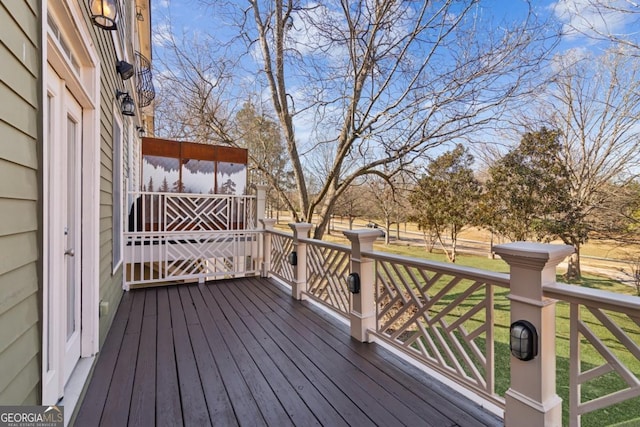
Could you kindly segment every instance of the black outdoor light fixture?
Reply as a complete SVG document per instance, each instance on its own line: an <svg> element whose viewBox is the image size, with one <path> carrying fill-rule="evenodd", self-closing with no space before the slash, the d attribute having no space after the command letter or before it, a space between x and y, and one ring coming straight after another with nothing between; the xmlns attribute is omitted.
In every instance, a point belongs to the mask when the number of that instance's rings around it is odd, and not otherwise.
<svg viewBox="0 0 640 427"><path fill-rule="evenodd" d="M144 127L142 126L136 126L136 129L140 138L144 137L144 136L146 133L146 131Z"/></svg>
<svg viewBox="0 0 640 427"><path fill-rule="evenodd" d="M292 251L288 256L288 261L292 266L296 266L297 264L297 253L294 251Z"/></svg>
<svg viewBox="0 0 640 427"><path fill-rule="evenodd" d="M510 349L513 356L520 360L526 361L531 360L537 356L538 352L538 335L535 326L526 320L519 320L512 323L510 327Z"/></svg>
<svg viewBox="0 0 640 427"><path fill-rule="evenodd" d="M358 294L360 291L360 281L359 274L357 273L352 273L347 276L347 285L350 292L354 294Z"/></svg>
<svg viewBox="0 0 640 427"><path fill-rule="evenodd" d="M96 26L106 30L114 30L118 27L116 25L117 11L117 0L89 0L89 7L91 15L91 19Z"/></svg>
<svg viewBox="0 0 640 427"><path fill-rule="evenodd" d="M133 76L135 71L133 65L125 61L118 61L116 65L116 69L120 76L123 81L128 79L132 77Z"/></svg>
<svg viewBox="0 0 640 427"><path fill-rule="evenodd" d="M121 106L121 111L123 115L130 116L135 116L135 104L133 100L130 96L128 92L122 92L118 90L116 94L116 98L119 99L122 97Z"/></svg>

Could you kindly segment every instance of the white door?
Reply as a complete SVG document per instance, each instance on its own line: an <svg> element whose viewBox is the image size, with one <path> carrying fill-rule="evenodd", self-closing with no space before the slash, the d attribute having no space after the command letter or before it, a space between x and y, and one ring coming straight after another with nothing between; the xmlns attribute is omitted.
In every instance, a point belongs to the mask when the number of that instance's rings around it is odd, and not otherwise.
<svg viewBox="0 0 640 427"><path fill-rule="evenodd" d="M46 373L44 379L47 401L55 401L62 397L65 385L81 356L81 314L82 280L81 270L82 252L81 248L82 236L82 151L83 143L82 108L67 87L64 81L49 66L47 103L48 107L47 154L47 180L45 184L47 245L47 284L45 295L47 305L46 326Z"/></svg>
<svg viewBox="0 0 640 427"><path fill-rule="evenodd" d="M66 155L61 165L64 178L62 185L64 192L60 208L64 211L61 216L65 223L63 228L64 238L64 250L63 254L65 266L63 271L64 277L61 290L65 296L65 342L65 355L64 382L66 383L80 356L81 285L80 263L81 259L81 215L82 208L80 195L81 191L81 173L79 169L81 162L82 134L82 109L70 92L66 90L65 102L66 122L65 131L63 135Z"/></svg>

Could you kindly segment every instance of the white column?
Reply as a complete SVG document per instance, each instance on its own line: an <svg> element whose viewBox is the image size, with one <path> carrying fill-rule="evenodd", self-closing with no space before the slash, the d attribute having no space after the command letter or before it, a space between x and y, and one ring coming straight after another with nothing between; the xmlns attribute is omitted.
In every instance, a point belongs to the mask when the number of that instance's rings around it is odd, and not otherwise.
<svg viewBox="0 0 640 427"><path fill-rule="evenodd" d="M262 225L263 232L262 233L262 246L259 251L260 260L261 264L261 277L266 278L270 277L271 265L271 249L272 245L271 240L271 235L270 231L274 230L275 219L262 219L260 221Z"/></svg>
<svg viewBox="0 0 640 427"><path fill-rule="evenodd" d="M267 185L256 185L256 220L258 223L265 218L266 214L266 191L268 187Z"/></svg>
<svg viewBox="0 0 640 427"><path fill-rule="evenodd" d="M556 394L555 313L555 300L543 296L543 285L556 282L556 267L564 259L573 252L573 247L565 245L555 245L526 242L518 242L495 246L493 251L510 265L510 279L511 323L520 320L526 320L536 328L538 336L538 354L533 360L523 361L511 355L510 360L511 383L505 397L505 427L515 426L520 427L561 426L562 419L561 398Z"/></svg>
<svg viewBox="0 0 640 427"><path fill-rule="evenodd" d="M360 280L360 292L352 295L352 305L350 315L350 329L352 337L362 342L370 342L371 338L368 332L371 329L375 330L376 326L375 291L375 268L374 261L361 255L361 251L372 251L374 242L380 235L380 230L370 229L364 229L362 230L354 230L344 231L343 234L351 241L351 273L358 273Z"/></svg>
<svg viewBox="0 0 640 427"><path fill-rule="evenodd" d="M306 251L307 247L306 243L299 240L308 238L308 235L313 225L309 223L289 223L289 226L293 231L294 242L293 247L297 255L297 262L294 267L294 282L292 288L292 297L298 300L306 299L304 294L307 290L307 268Z"/></svg>

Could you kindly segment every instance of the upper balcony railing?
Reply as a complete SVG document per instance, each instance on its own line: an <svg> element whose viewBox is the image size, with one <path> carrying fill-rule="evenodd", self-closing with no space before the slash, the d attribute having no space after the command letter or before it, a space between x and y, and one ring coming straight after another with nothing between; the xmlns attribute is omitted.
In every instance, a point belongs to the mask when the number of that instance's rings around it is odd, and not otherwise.
<svg viewBox="0 0 640 427"><path fill-rule="evenodd" d="M260 231L256 229L256 196L216 195L144 192L131 192L128 199L133 201L129 213L128 230L124 233L125 257L124 288L128 290L130 286L186 280L211 280L219 278L258 274L258 268Z"/></svg>
<svg viewBox="0 0 640 427"><path fill-rule="evenodd" d="M138 96L139 107L145 107L151 104L156 95L152 77L151 62L143 55L140 52L136 51L136 89Z"/></svg>

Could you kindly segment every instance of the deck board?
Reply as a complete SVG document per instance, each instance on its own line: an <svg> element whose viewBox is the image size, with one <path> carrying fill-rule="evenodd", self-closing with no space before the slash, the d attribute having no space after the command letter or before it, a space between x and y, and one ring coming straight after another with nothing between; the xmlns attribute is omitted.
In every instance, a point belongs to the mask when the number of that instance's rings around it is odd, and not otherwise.
<svg viewBox="0 0 640 427"><path fill-rule="evenodd" d="M312 311L303 304L296 304L288 297L267 287L260 287L261 291L279 303L271 305L281 313L295 312L300 315L295 316L296 322L306 326L309 332L317 331L314 335L331 348L338 349L346 358L350 360L379 385L384 387L399 400L415 411L419 412L419 416L429 420L429 425L446 425L449 418L453 418L459 425L480 426L490 424L494 416L480 417L485 421L479 421L468 413L459 410L457 404L450 401L448 396L443 402L443 396L434 392L431 388L416 383L409 389L404 385L395 380L399 375L399 370L388 364L389 354L385 351L386 357L381 357L381 352L375 351L375 347L349 339L349 335L346 329L335 326L336 320L323 313ZM445 416L439 413L444 409L450 411ZM450 391L448 387L443 387L445 394ZM334 327L327 327L328 323ZM418 373L417 377L424 377Z"/></svg>
<svg viewBox="0 0 640 427"><path fill-rule="evenodd" d="M202 426L210 422L209 416L199 373L186 322L185 309L186 306L188 311L192 300L181 300L180 296L184 296L184 292L179 292L178 287L173 286L168 289L170 303L173 332L175 356L177 366L181 400L183 409L183 420L185 426ZM190 326L195 328L199 327L199 323Z"/></svg>
<svg viewBox="0 0 640 427"><path fill-rule="evenodd" d="M166 288L158 288L157 293L157 342L156 365L156 402L155 406L157 425L174 426L179 427L183 426L182 417L182 405L179 397L180 392L173 341L173 332L171 324L171 316L168 293Z"/></svg>
<svg viewBox="0 0 640 427"><path fill-rule="evenodd" d="M156 425L187 426L223 425L333 426L352 425L490 426L503 424L500 420L376 344L362 344L350 338L348 327L308 302L297 302L269 279L246 278L208 283L133 290L125 294L95 367L94 373L75 420L75 425L131 426Z"/></svg>
<svg viewBox="0 0 640 427"><path fill-rule="evenodd" d="M342 374L334 381L345 396L359 396L359 406L377 423L388 425L402 424L407 425L426 425L423 419L415 414L412 408L399 400L378 384L377 377L373 380L363 372L363 366L367 366L367 361L356 354L342 354L334 347L329 347L333 351L327 351L327 344L317 336L326 334L327 329L305 325L299 317L293 317L290 310L284 310L274 301L264 300L265 304L272 305L274 311L266 316L271 318L273 324L281 324L286 335L293 336L296 343L305 354L309 355L311 361L322 370L329 372L333 369L338 368ZM429 420L430 425L446 425L448 421L444 416L440 418L432 416ZM264 293L265 299L270 297Z"/></svg>
<svg viewBox="0 0 640 427"><path fill-rule="evenodd" d="M132 426L155 426L156 375L156 369L157 333L156 328L157 322L156 293L153 289L145 293L144 310L144 315L142 319L141 334L139 342L139 351L135 371L134 384L128 421L128 424Z"/></svg>
<svg viewBox="0 0 640 427"><path fill-rule="evenodd" d="M101 353L97 360L90 384L88 386L82 404L79 409L77 418L84 422L77 425L98 425L102 416L112 380L114 370L117 363L131 305L133 298L131 292L123 296L114 318L111 328L106 338Z"/></svg>

